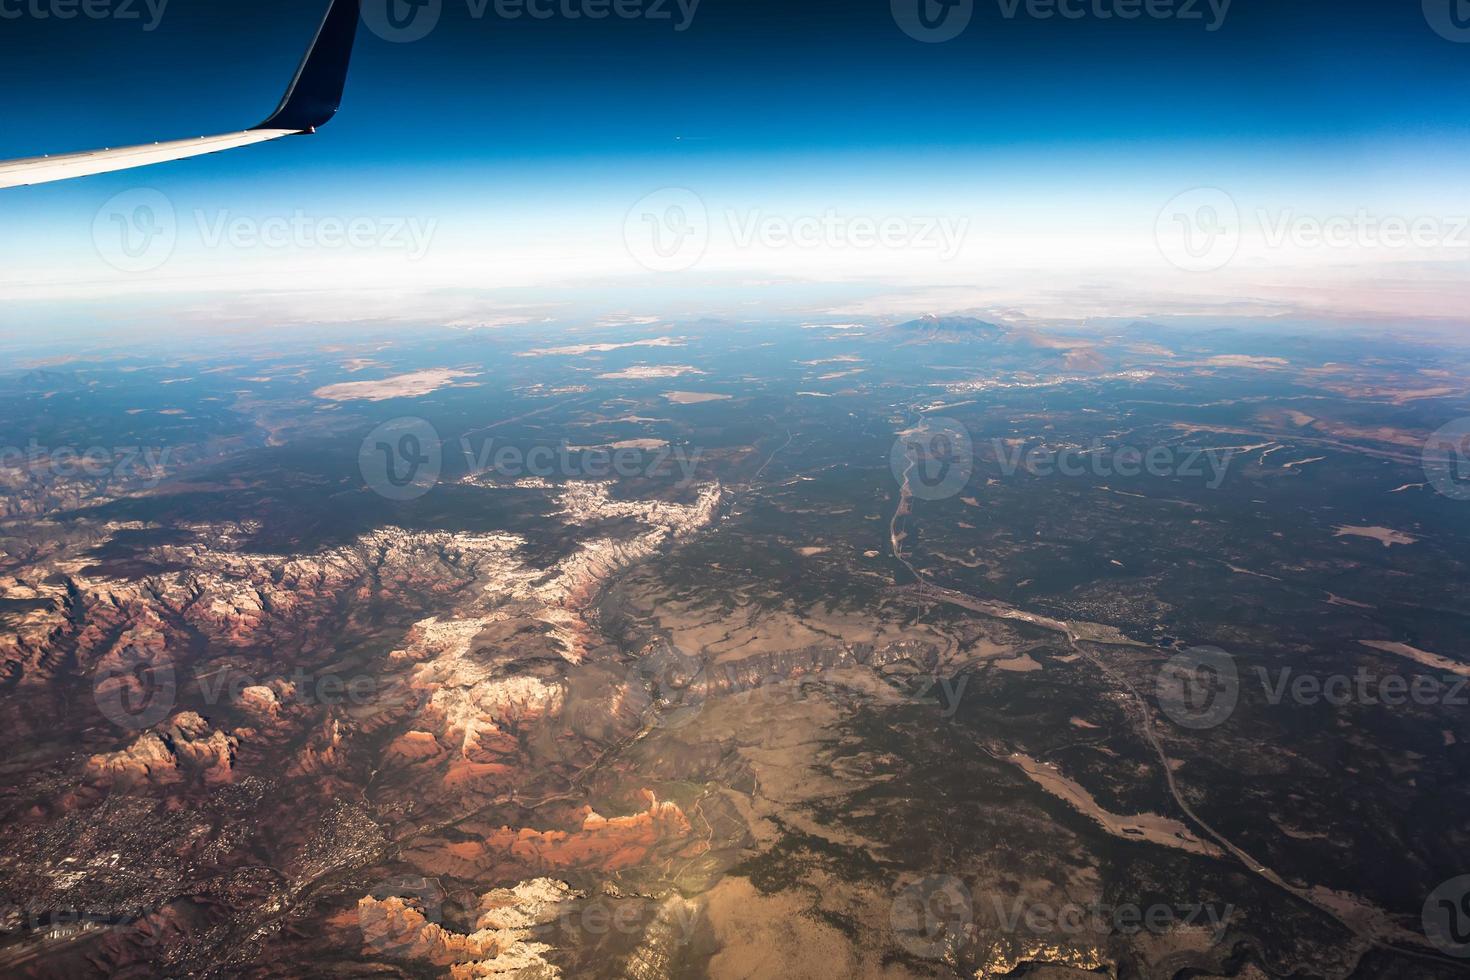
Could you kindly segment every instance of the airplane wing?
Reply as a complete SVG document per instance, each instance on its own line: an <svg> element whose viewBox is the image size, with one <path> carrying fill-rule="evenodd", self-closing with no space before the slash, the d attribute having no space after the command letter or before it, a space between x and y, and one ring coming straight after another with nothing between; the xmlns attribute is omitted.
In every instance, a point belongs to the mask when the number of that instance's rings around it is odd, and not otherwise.
<svg viewBox="0 0 1470 980"><path fill-rule="evenodd" d="M332 0L321 26L275 113L252 129L220 135L60 155L0 161L0 188L32 185L128 169L217 152L294 135L309 134L332 118L340 105L360 14L360 0Z"/></svg>

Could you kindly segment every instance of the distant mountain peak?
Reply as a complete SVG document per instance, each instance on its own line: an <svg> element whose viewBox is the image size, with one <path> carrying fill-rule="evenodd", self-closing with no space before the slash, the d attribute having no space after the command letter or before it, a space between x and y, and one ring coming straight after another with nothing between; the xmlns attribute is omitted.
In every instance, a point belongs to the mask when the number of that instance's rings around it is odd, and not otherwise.
<svg viewBox="0 0 1470 980"><path fill-rule="evenodd" d="M917 319L900 324L893 329L905 334L922 336L926 339L981 340L999 340L1009 332L1005 327L972 317L962 316L941 316L933 314L926 314Z"/></svg>

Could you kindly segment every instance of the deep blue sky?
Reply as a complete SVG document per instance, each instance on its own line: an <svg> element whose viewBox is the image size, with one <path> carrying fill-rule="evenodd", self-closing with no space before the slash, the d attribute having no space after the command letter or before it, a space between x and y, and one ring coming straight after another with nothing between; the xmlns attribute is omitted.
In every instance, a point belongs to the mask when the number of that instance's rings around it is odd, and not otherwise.
<svg viewBox="0 0 1470 980"><path fill-rule="evenodd" d="M703 0L688 32L676 33L668 22L471 21L463 0L447 0L443 22L426 40L398 46L362 32L345 112L311 154L313 164L353 168L393 167L405 162L554 161L669 152L675 135L705 137L678 150L696 155L801 150L887 150L1061 142L1277 139L1343 141L1465 132L1470 92L1470 44L1451 44L1428 29L1417 1L1236 0L1221 30L1208 34L1199 22L1003 19L996 0L979 0L973 24L961 38L939 45L918 44L896 29L886 0ZM0 20L0 81L8 95L0 151L6 157L232 129L269 111L318 18L320 3L289 0L172 0L156 31L118 20ZM208 164L217 173L288 159L265 150Z"/></svg>
<svg viewBox="0 0 1470 980"><path fill-rule="evenodd" d="M555 271L588 281L639 271L624 249L625 219L647 193L670 187L694 188L715 215L737 211L962 217L971 223L968 257L939 270L945 283L1003 285L995 260L1018 256L1046 277L1065 266L1085 289L1095 289L1091 268L1111 259L1144 279L1173 275L1152 244L1162 205L1187 188L1226 187L1246 213L1257 207L1409 216L1470 214L1470 22L1459 44L1433 31L1423 7L1466 0L1233 0L1221 29L1208 31L1203 20L1003 17L1004 0L975 0L974 22L954 41L923 45L899 30L888 0L702 0L686 32L667 20L471 19L467 0L445 0L441 23L425 40L395 45L361 29L343 110L320 134L137 171L0 193L0 305L26 302L25 324L71 296L119 289L169 292L333 284L362 293L365 286L499 288L546 282ZM72 0L0 0L0 81L7 95L0 159L231 131L262 120L276 104L325 8L325 0L171 0L154 31L137 20L5 16ZM300 211L342 218L407 216L435 224L432 254L419 264L367 265L360 254L202 248L198 215L271 217ZM98 258L96 222L117 195L144 186L162 191L179 214L178 255L146 274L123 274ZM887 256L846 252L732 258L700 266L836 276L888 274ZM87 0L141 11L147 0ZM1209 0L1172 0L1192 5L1210 20ZM1214 291L1233 299L1239 287L1225 282ZM1129 0L1062 0L1111 6Z"/></svg>

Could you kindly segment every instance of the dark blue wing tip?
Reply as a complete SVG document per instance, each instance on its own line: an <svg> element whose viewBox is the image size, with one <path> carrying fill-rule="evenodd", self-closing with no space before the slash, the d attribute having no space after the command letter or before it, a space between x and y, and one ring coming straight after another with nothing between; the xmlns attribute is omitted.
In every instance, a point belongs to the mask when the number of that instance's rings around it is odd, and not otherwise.
<svg viewBox="0 0 1470 980"><path fill-rule="evenodd" d="M254 129L313 131L330 120L340 107L360 15L361 0L333 0L313 41L276 111Z"/></svg>

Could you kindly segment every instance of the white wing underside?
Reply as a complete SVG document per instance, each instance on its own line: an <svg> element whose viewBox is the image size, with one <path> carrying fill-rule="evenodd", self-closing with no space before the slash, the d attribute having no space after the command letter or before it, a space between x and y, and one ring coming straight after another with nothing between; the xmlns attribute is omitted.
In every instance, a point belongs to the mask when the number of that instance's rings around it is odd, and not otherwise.
<svg viewBox="0 0 1470 980"><path fill-rule="evenodd" d="M0 162L0 189L38 184L123 170L218 152L298 134L300 130L261 129L189 139L61 155L40 157Z"/></svg>
<svg viewBox="0 0 1470 980"><path fill-rule="evenodd" d="M198 138L66 154L0 161L0 189L28 186L136 168L230 150L287 136L314 132L333 118L340 107L361 11L361 0L331 0L320 26L276 110L265 121L248 130Z"/></svg>

